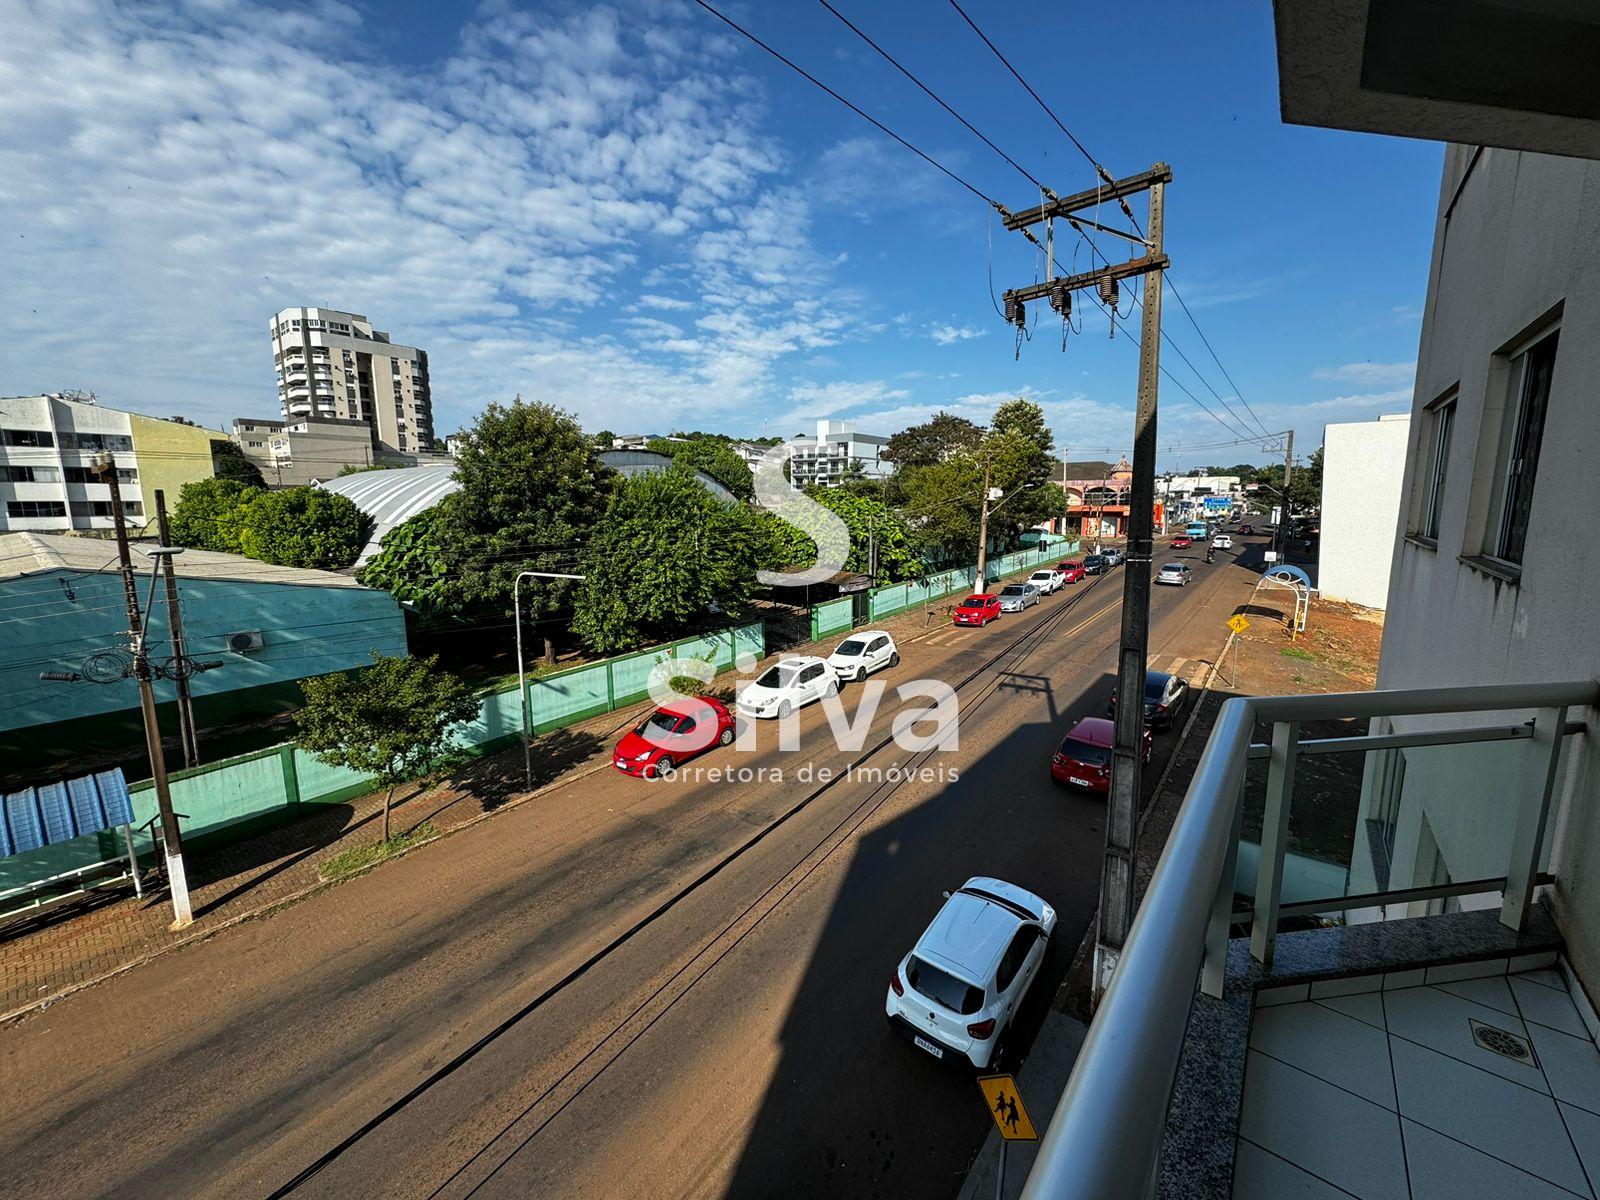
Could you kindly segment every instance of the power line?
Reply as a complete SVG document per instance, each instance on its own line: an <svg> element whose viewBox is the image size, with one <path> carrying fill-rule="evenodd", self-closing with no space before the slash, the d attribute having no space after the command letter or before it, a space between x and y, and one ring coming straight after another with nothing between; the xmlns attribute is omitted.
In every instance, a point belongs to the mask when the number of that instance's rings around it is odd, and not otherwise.
<svg viewBox="0 0 1600 1200"><path fill-rule="evenodd" d="M1005 211L999 203L967 180L919 148L785 56L752 33L703 0L693 0L696 4L867 121L987 204L1001 211Z"/></svg>
<svg viewBox="0 0 1600 1200"><path fill-rule="evenodd" d="M964 10L958 0L950 0L950 4L1095 170L1098 179L1109 182L1112 177L1104 166L1071 131L1000 50ZM1173 294L1235 393L1265 438L1271 438L1265 425L1254 412L1218 356L1178 289L1173 285ZM1119 198L1118 203L1140 237L1145 237L1142 227L1125 199ZM1195 370L1163 328L1163 339ZM1226 403L1207 381L1207 386L1227 408ZM1163 271L1171 285L1172 279L1170 271ZM1196 369L1197 377L1205 381Z"/></svg>

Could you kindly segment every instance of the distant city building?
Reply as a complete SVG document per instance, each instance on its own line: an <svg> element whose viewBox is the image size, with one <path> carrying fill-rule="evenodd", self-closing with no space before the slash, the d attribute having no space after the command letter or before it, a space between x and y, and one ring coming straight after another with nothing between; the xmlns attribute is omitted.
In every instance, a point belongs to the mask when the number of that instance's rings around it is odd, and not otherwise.
<svg viewBox="0 0 1600 1200"><path fill-rule="evenodd" d="M367 467L376 461L373 428L362 420L318 419L304 418L292 422L242 418L234 420L232 438L246 457L260 469L269 487L303 486L336 476L347 467Z"/></svg>
<svg viewBox="0 0 1600 1200"><path fill-rule="evenodd" d="M773 447L745 442L738 442L733 444L733 451L753 470L762 460L764 455Z"/></svg>
<svg viewBox="0 0 1600 1200"><path fill-rule="evenodd" d="M213 476L213 444L227 440L225 434L189 424L114 409L80 396L55 394L26 397L0 397L0 531L108 530L114 527L109 485L93 481L88 469L100 454L111 453L117 469L125 518L139 528L155 517L154 491L164 490L169 510L175 507L182 484Z"/></svg>
<svg viewBox="0 0 1600 1200"><path fill-rule="evenodd" d="M1052 519L1049 525L1053 532L1093 539L1122 537L1126 534L1129 510L1128 493L1131 488L1132 466L1125 458L1115 463L1098 460L1055 464L1051 478L1066 492L1067 510L1065 519Z"/></svg>
<svg viewBox="0 0 1600 1200"><path fill-rule="evenodd" d="M655 440L654 435L642 434L638 435L614 435L612 439L612 448L621 450L626 449L645 449L650 441Z"/></svg>
<svg viewBox="0 0 1600 1200"><path fill-rule="evenodd" d="M1244 494L1241 477L1233 475L1217 475L1202 474L1189 476L1170 476L1156 481L1157 496L1162 499L1171 519L1186 519L1216 509L1206 501L1226 498L1230 501L1229 510L1242 507Z"/></svg>
<svg viewBox="0 0 1600 1200"><path fill-rule="evenodd" d="M889 438L857 432L854 422L818 420L816 438L802 436L791 439L793 450L790 466L792 481L799 486L815 485L830 486L850 475L853 463L867 479L883 479L892 472L892 464L881 457Z"/></svg>
<svg viewBox="0 0 1600 1200"><path fill-rule="evenodd" d="M283 420L360 420L372 427L379 451L431 452L434 436L427 354L420 349L391 342L387 333L375 329L364 315L320 308L290 308L279 311L269 323Z"/></svg>
<svg viewBox="0 0 1600 1200"><path fill-rule="evenodd" d="M1325 598L1350 601L1371 608L1385 608L1395 542L1394 531L1399 522L1411 418L1408 413L1383 416L1374 421L1331 424L1325 427L1317 587Z"/></svg>

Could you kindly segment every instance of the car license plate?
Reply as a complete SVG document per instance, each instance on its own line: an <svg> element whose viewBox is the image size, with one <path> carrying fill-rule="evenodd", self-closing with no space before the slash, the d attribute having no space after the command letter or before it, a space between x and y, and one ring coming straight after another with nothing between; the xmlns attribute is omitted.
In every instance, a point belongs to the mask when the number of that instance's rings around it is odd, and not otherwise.
<svg viewBox="0 0 1600 1200"><path fill-rule="evenodd" d="M1073 784L1084 787L1090 787L1091 785L1089 781L1085 779L1073 776L1068 778L1070 778L1070 782Z"/></svg>
<svg viewBox="0 0 1600 1200"><path fill-rule="evenodd" d="M915 1045L929 1053L936 1058L942 1059L944 1052L943 1048L936 1045L926 1040L919 1036L914 1036L913 1040Z"/></svg>

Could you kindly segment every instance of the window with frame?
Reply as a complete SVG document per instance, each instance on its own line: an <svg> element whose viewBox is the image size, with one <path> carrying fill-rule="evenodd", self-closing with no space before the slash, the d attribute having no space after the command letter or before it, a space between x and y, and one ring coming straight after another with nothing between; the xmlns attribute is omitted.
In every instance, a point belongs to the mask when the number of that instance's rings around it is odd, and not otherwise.
<svg viewBox="0 0 1600 1200"><path fill-rule="evenodd" d="M1436 541L1438 537L1448 470L1448 462L1456 410L1456 395L1452 392L1448 398L1438 402L1429 409L1429 442L1426 472L1423 478L1423 502L1416 533Z"/></svg>
<svg viewBox="0 0 1600 1200"><path fill-rule="evenodd" d="M1485 550L1491 556L1508 563L1522 563L1559 336L1554 331L1511 358L1509 384L1510 400L1501 429Z"/></svg>
<svg viewBox="0 0 1600 1200"><path fill-rule="evenodd" d="M67 513L65 503L60 501L8 501L7 505L8 517L21 519L32 518L65 517Z"/></svg>

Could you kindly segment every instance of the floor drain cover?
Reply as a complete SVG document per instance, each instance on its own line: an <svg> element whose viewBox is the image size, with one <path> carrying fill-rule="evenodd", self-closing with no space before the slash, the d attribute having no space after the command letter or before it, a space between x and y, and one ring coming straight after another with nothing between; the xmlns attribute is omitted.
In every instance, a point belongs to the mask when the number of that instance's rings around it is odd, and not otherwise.
<svg viewBox="0 0 1600 1200"><path fill-rule="evenodd" d="M1511 1032L1469 1018L1474 1041L1482 1048L1523 1064L1537 1066L1537 1061L1530 1043L1524 1038Z"/></svg>

